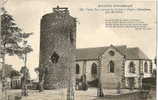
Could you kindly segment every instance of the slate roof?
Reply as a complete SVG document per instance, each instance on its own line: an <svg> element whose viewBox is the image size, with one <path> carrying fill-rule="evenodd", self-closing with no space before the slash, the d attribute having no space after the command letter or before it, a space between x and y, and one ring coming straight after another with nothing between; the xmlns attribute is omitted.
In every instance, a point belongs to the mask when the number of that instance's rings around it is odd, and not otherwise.
<svg viewBox="0 0 158 100"><path fill-rule="evenodd" d="M88 60L97 59L99 55L100 56L110 47L111 47L115 48L118 52L126 57L126 59L150 59L143 53L142 49L141 51L138 47L131 48L127 48L126 45L119 46L115 46L111 45L112 46L104 47L88 48L80 48L76 50L76 60Z"/></svg>
<svg viewBox="0 0 158 100"><path fill-rule="evenodd" d="M76 52L76 60L84 60L93 59L97 59L97 57L103 53L104 53L104 51L108 48L106 47L99 47L95 48L85 48L77 49Z"/></svg>
<svg viewBox="0 0 158 100"><path fill-rule="evenodd" d="M126 53L127 51L126 58L129 59L149 59L144 53L142 50L137 47L133 47L135 48L127 48L127 49Z"/></svg>

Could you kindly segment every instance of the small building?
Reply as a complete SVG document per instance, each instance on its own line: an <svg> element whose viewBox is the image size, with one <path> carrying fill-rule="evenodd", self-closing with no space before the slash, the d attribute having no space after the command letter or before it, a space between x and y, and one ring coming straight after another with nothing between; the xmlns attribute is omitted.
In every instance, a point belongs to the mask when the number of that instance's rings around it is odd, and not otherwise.
<svg viewBox="0 0 158 100"><path fill-rule="evenodd" d="M121 84L121 88L138 88L142 87L142 80L143 78L147 78L152 76L152 61L144 54L142 50L137 47L128 48L126 45L117 46L112 45L105 47L87 48L83 48L77 49L76 58L76 79L80 79L82 75L86 75L86 79L88 83L89 83L96 80L100 80L100 84L101 83L103 88L110 88L110 89L119 87L117 86Z"/></svg>
<svg viewBox="0 0 158 100"><path fill-rule="evenodd" d="M14 89L20 89L21 87L21 76L14 76L13 78L12 76L11 83L11 88Z"/></svg>

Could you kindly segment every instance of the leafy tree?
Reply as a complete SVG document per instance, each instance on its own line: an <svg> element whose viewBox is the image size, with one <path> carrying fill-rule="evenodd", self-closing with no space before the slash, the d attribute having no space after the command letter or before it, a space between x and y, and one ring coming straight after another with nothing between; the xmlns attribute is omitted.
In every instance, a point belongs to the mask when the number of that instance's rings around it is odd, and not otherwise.
<svg viewBox="0 0 158 100"><path fill-rule="evenodd" d="M31 35L33 34L31 33L26 33L22 32L22 31L17 25L15 22L15 21L12 15L8 14L8 12L3 8L2 7L3 14L1 16L1 40L2 38L1 44L4 52L3 52L5 56L5 54L14 55L16 54L17 55L20 57L24 56L22 55L28 53L32 51L32 49L30 45L26 45L27 41L25 40ZM25 44L25 48L24 46Z"/></svg>
<svg viewBox="0 0 158 100"><path fill-rule="evenodd" d="M1 48L3 49L1 53L3 54L3 62L5 65L5 55L7 54L11 56L16 55L22 59L23 57L24 62L26 62L26 58L25 56L26 54L31 52L32 50L31 46L27 44L27 40L26 39L31 35L33 34L31 33L26 33L22 32L22 31L17 25L15 22L15 21L12 15L8 14L8 12L4 9L6 8L1 8L2 13L1 18Z"/></svg>
<svg viewBox="0 0 158 100"><path fill-rule="evenodd" d="M12 70L10 73L9 77L12 79L14 76L20 76L21 75L19 71L15 70Z"/></svg>
<svg viewBox="0 0 158 100"><path fill-rule="evenodd" d="M20 72L16 70L12 67L12 65L5 64L4 67L5 65L4 69L5 67L5 77L7 77L11 79L12 81L13 77L18 76L20 76ZM2 76L2 70L0 70L0 76Z"/></svg>
<svg viewBox="0 0 158 100"><path fill-rule="evenodd" d="M5 9L6 8L1 8L2 15L1 16L1 39L0 44L2 45L0 45L2 49L1 53L3 58L3 68L4 70L5 61L5 57L7 54L11 56L12 56L16 55L22 59L23 59L23 60L25 64L24 66L26 67L27 58L27 54L31 52L32 50L31 46L27 44L27 39L31 34L32 36L32 33L28 33L22 32L22 29L18 27L12 15L9 14ZM5 73L3 70L2 75L2 79L5 80ZM25 82L24 85L25 87ZM5 84L4 82L3 84Z"/></svg>
<svg viewBox="0 0 158 100"><path fill-rule="evenodd" d="M4 66L5 76L6 77L10 77L11 76L10 73L14 70L16 69L13 69L12 65L5 64ZM0 70L0 76L2 76L2 70Z"/></svg>
<svg viewBox="0 0 158 100"><path fill-rule="evenodd" d="M20 76L20 72L16 70L12 67L12 65L5 64L4 66L6 67L4 67L5 71L5 77L7 77L11 78L15 76ZM0 70L0 77L2 74L2 70Z"/></svg>

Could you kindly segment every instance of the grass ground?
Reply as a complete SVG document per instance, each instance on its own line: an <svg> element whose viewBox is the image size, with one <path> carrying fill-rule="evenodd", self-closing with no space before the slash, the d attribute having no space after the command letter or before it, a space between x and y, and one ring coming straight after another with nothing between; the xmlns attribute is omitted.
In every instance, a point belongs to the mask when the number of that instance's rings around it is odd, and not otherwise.
<svg viewBox="0 0 158 100"><path fill-rule="evenodd" d="M29 90L29 96L23 97L22 96L22 100L66 100L67 92L67 90L65 89L60 89L56 90L45 90L44 92L40 92L36 90ZM75 94L75 100L108 100L105 98L98 98L97 95L97 89L95 88L90 88L86 91L76 91ZM14 95L20 95L21 91L22 90L9 90L8 93L9 95L10 93L10 97ZM115 90L104 90L104 94L109 95L117 95L117 91ZM126 89L123 90L121 90L121 93L127 93L132 92ZM147 99L150 100L155 100L153 99ZM137 91L136 89L135 91L131 91L133 92Z"/></svg>

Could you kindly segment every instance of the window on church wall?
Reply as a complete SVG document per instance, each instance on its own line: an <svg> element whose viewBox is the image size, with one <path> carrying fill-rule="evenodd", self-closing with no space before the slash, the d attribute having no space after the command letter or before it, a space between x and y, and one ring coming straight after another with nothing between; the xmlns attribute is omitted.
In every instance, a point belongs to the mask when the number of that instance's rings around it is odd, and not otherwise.
<svg viewBox="0 0 158 100"><path fill-rule="evenodd" d="M146 61L144 64L144 72L147 73L148 71L148 63Z"/></svg>
<svg viewBox="0 0 158 100"><path fill-rule="evenodd" d="M129 72L131 73L135 73L135 66L134 62L130 62L129 67Z"/></svg>
<svg viewBox="0 0 158 100"><path fill-rule="evenodd" d="M150 73L152 73L152 62L150 62Z"/></svg>
<svg viewBox="0 0 158 100"><path fill-rule="evenodd" d="M76 74L80 74L80 68L79 64L76 64Z"/></svg>
<svg viewBox="0 0 158 100"><path fill-rule="evenodd" d="M109 55L114 56L115 54L115 52L111 50L110 52L109 50Z"/></svg>
<svg viewBox="0 0 158 100"><path fill-rule="evenodd" d="M97 64L95 63L93 63L91 69L91 73L92 75L96 75L97 73Z"/></svg>
<svg viewBox="0 0 158 100"><path fill-rule="evenodd" d="M109 64L109 71L110 73L114 73L114 68L115 66L113 61L110 61Z"/></svg>

